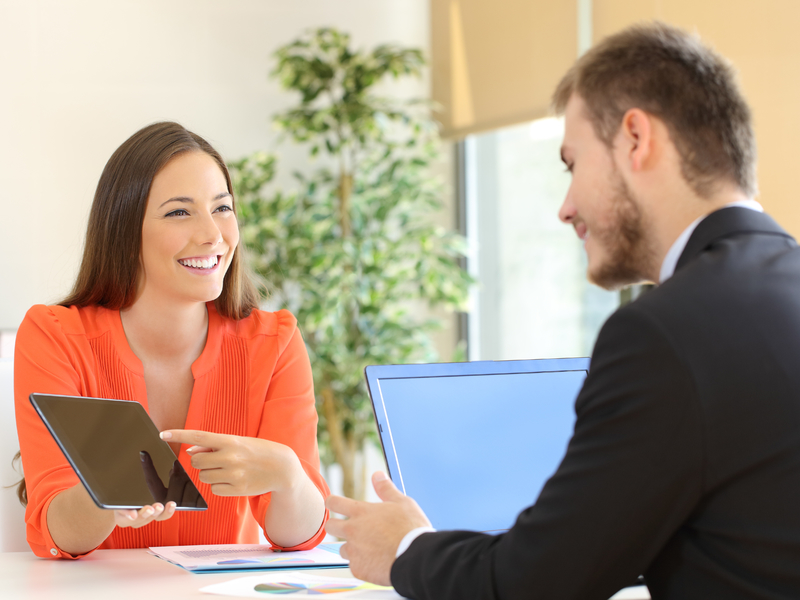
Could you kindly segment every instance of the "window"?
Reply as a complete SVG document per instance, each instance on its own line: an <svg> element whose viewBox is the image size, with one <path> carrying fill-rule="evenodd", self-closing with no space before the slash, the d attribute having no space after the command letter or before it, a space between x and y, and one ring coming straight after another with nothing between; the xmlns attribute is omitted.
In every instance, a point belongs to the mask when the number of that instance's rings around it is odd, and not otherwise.
<svg viewBox="0 0 800 600"><path fill-rule="evenodd" d="M560 222L557 215L569 184L569 176L560 160L559 150L563 134L563 119L548 118L467 138L460 146L466 228L471 251L468 267L479 280L479 287L474 291L468 324L469 360L494 360L589 356L602 323L619 304L619 293L602 290L586 281L586 258L582 243L572 228Z"/></svg>

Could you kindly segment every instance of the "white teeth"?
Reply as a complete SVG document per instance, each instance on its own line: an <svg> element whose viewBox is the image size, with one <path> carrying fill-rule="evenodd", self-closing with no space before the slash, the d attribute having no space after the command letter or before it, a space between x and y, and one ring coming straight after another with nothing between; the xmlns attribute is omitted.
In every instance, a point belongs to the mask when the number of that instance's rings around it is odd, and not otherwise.
<svg viewBox="0 0 800 600"><path fill-rule="evenodd" d="M195 268L199 268L206 269L212 268L218 264L217 256L213 256L209 259L188 259L178 260L181 264Z"/></svg>

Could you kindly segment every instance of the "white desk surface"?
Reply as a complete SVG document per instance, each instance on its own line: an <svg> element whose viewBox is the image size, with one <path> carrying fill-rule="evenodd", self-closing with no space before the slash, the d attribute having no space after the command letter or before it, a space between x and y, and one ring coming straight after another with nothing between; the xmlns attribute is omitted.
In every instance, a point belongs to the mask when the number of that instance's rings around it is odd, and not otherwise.
<svg viewBox="0 0 800 600"><path fill-rule="evenodd" d="M162 598L173 600L202 598L206 600L224 597L200 593L199 589L208 585L244 576L253 576L254 572L230 572L219 574L193 574L147 553L146 549L99 550L77 561L40 559L29 552L14 552L0 553L0 597L4 600L157 600ZM645 600L650 598L646 588L628 588L613 597L622 600ZM325 569L308 571L329 576L352 577L349 569Z"/></svg>
<svg viewBox="0 0 800 600"><path fill-rule="evenodd" d="M40 559L29 552L16 552L0 553L0 597L4 600L158 600L163 598L171 600L202 598L206 600L225 597L198 592L201 587L245 576L253 576L255 572L228 572L221 574L193 574L147 553L147 549L99 550L77 561ZM324 569L309 571L330 576L352 577L348 569Z"/></svg>

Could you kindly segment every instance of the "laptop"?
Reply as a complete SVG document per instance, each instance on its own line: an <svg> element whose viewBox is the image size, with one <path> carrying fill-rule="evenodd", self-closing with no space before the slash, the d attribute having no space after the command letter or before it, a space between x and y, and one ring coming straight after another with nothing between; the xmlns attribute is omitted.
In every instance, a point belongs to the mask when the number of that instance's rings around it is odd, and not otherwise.
<svg viewBox="0 0 800 600"><path fill-rule="evenodd" d="M365 374L389 475L400 490L415 499L437 529L457 529L499 533L510 529L521 511L535 502L544 484L559 466L573 432L575 420L574 403L589 369L589 358L368 366Z"/></svg>

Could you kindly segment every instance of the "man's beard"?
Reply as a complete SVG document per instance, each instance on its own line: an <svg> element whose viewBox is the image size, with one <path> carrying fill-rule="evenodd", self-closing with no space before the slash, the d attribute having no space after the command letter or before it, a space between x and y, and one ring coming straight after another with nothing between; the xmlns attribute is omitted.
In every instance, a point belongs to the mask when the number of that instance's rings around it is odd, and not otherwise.
<svg viewBox="0 0 800 600"><path fill-rule="evenodd" d="M606 260L593 271L589 270L588 277L591 282L607 290L613 290L647 280L647 275L654 255L647 239L640 208L616 169L613 174L612 186L615 190L612 209L615 216L615 223L600 231L596 231L591 234L607 254Z"/></svg>

